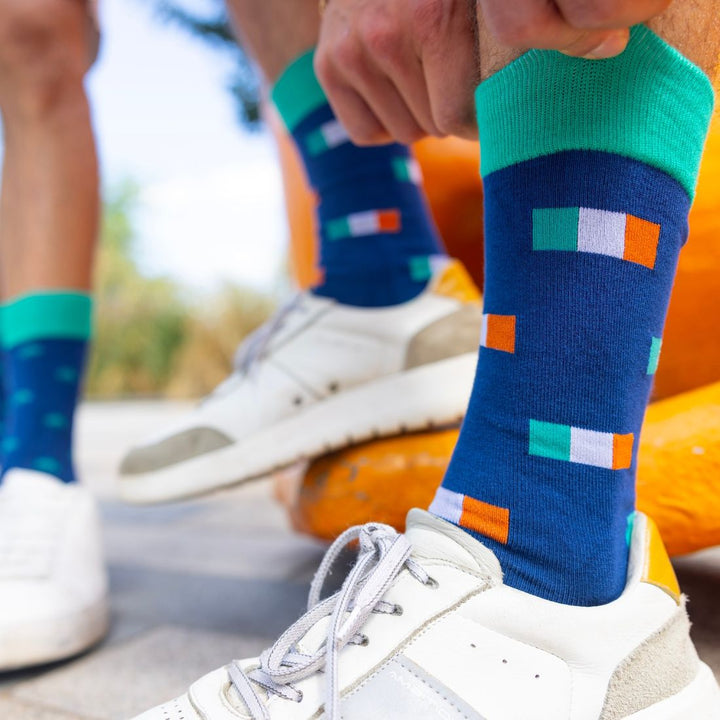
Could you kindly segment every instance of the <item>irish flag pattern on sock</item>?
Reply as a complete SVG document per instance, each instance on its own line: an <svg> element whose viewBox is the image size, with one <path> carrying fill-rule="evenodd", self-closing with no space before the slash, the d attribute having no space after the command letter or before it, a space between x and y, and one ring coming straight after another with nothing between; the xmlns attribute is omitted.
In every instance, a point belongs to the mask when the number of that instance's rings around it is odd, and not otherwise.
<svg viewBox="0 0 720 720"><path fill-rule="evenodd" d="M409 182L419 186L422 182L422 172L419 163L412 157L407 158L399 157L393 159L392 165L395 178L401 182Z"/></svg>
<svg viewBox="0 0 720 720"><path fill-rule="evenodd" d="M583 207L537 208L533 210L533 251L564 251L600 254L639 264L651 269L655 267L661 225L628 214Z"/></svg>
<svg viewBox="0 0 720 720"><path fill-rule="evenodd" d="M531 419L529 423L529 455L538 456L614 470L628 469L631 465L634 437L632 433L622 434L603 432L560 424L539 421Z"/></svg>
<svg viewBox="0 0 720 720"><path fill-rule="evenodd" d="M489 348L509 353L515 353L516 320L516 316L511 316L491 314L483 314L482 319L480 343L481 347Z"/></svg>
<svg viewBox="0 0 720 720"><path fill-rule="evenodd" d="M421 282L427 281L437 273L438 275L447 266L448 262L447 257L443 255L424 255L410 258L409 265L410 276L414 281Z"/></svg>
<svg viewBox="0 0 720 720"><path fill-rule="evenodd" d="M401 215L399 209L386 209L382 210L373 210L354 213L343 217L330 220L326 226L327 235L330 240L338 240L351 237L357 237L382 234L397 233L401 232Z"/></svg>
<svg viewBox="0 0 720 720"><path fill-rule="evenodd" d="M508 539L509 531L510 513L508 509L495 506L462 494L451 491L440 486L428 511L466 529L472 530L506 545Z"/></svg>
<svg viewBox="0 0 720 720"><path fill-rule="evenodd" d="M350 142L350 138L344 126L338 120L332 120L323 124L307 135L305 139L305 146L308 153L312 156L318 156L329 150L336 148L346 143Z"/></svg>

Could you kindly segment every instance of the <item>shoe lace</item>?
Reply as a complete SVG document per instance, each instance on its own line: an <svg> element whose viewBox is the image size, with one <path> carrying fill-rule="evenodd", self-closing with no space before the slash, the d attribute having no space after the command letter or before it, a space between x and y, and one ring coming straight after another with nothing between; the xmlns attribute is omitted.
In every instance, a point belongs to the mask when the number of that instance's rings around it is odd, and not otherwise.
<svg viewBox="0 0 720 720"><path fill-rule="evenodd" d="M233 363L235 372L241 375L247 375L255 364L264 354L272 339L283 326L288 316L301 306L302 294L298 293L291 300L286 303L265 323L247 337L239 346L235 354Z"/></svg>
<svg viewBox="0 0 720 720"><path fill-rule="evenodd" d="M271 720L268 710L258 694L256 685L269 693L300 703L303 694L292 685L322 670L326 675L325 717L329 720L339 719L338 664L340 651L348 644L367 644L367 638L360 631L372 613L399 614L398 606L382 599L402 570L406 568L414 578L426 586L435 583L426 571L410 556L411 546L408 540L389 526L382 524L368 524L351 528L340 535L327 552L311 584L308 601L308 611L279 637L273 646L261 654L258 667L243 670L236 659L228 667L231 682L247 707L253 720ZM339 591L321 601L322 590L334 564L345 547L355 541L359 542L358 558ZM301 652L297 645L312 627L329 615L326 638L313 654Z"/></svg>
<svg viewBox="0 0 720 720"><path fill-rule="evenodd" d="M56 545L65 511L65 504L62 499L53 494L35 498L30 503L24 494L20 496L12 492L7 488L0 492L0 579L26 579L46 576L49 572L52 559L52 549Z"/></svg>

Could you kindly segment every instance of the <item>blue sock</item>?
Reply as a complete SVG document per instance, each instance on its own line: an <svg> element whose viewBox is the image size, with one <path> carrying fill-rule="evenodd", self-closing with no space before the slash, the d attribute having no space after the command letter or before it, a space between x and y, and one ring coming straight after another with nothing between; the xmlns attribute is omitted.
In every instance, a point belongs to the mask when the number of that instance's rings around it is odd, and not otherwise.
<svg viewBox="0 0 720 720"><path fill-rule="evenodd" d="M66 482L76 481L73 460L73 426L91 324L91 299L87 294L76 292L46 292L22 296L4 305L2 317L2 334L6 393L5 424L2 446L3 452L3 474L14 468L38 470L52 475Z"/></svg>
<svg viewBox="0 0 720 720"><path fill-rule="evenodd" d="M312 185L319 198L318 217L320 253L323 280L314 290L315 294L332 298L344 304L372 307L393 305L410 300L424 289L429 279L430 265L428 257L443 253L437 232L430 217L420 183L419 170L407 147L395 144L372 148L358 147L350 142L344 129L336 119L314 74L313 53L309 52L299 58L288 67L273 88L273 100L296 143Z"/></svg>
<svg viewBox="0 0 720 720"><path fill-rule="evenodd" d="M498 555L508 585L557 602L594 606L615 600L626 586L627 529L634 513L636 460L639 434L657 363L665 318L679 252L687 236L687 218L713 102L712 86L702 72L645 27L637 27L624 54L611 60L585 61L546 51L531 51L478 87L477 96L485 196L486 286L484 316L477 375L468 410L452 462L430 510L475 534Z"/></svg>

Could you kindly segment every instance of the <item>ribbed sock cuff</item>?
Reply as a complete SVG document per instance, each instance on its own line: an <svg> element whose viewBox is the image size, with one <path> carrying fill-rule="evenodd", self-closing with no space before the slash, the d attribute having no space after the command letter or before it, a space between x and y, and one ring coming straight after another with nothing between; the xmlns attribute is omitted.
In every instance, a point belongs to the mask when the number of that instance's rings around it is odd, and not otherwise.
<svg viewBox="0 0 720 720"><path fill-rule="evenodd" d="M32 340L52 338L86 340L91 336L92 322L92 299L89 294L75 291L48 291L20 296L5 304L0 315L0 335L3 348L8 349Z"/></svg>
<svg viewBox="0 0 720 720"><path fill-rule="evenodd" d="M292 132L302 120L315 110L327 103L327 98L315 75L313 64L315 48L300 56L289 65L277 81L271 91L272 100L288 130Z"/></svg>
<svg viewBox="0 0 720 720"><path fill-rule="evenodd" d="M662 170L677 180L693 198L702 152L713 108L714 95L711 83L703 71L643 25L632 29L628 47L619 57L603 60L587 60L569 57L558 52L535 50L525 54L479 86L476 92L477 115L482 147L481 172L483 176L523 161L568 150L594 150L630 157Z"/></svg>

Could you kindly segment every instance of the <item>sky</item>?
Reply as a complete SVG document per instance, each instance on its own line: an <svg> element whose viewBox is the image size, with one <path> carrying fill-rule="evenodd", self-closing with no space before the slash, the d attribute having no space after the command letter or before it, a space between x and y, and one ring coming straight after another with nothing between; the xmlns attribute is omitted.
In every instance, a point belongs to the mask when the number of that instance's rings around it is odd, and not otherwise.
<svg viewBox="0 0 720 720"><path fill-rule="evenodd" d="M137 257L144 272L172 276L195 290L206 291L229 279L267 290L276 284L282 265L287 239L281 180L272 139L267 133L248 133L239 126L233 99L226 89L231 58L209 47L173 25L163 24L152 10L152 0L100 0L103 41L100 57L87 82L99 147L104 187L111 188L131 179L140 189L135 225L138 234ZM185 0L184 6L200 10L214 6L203 0Z"/></svg>

